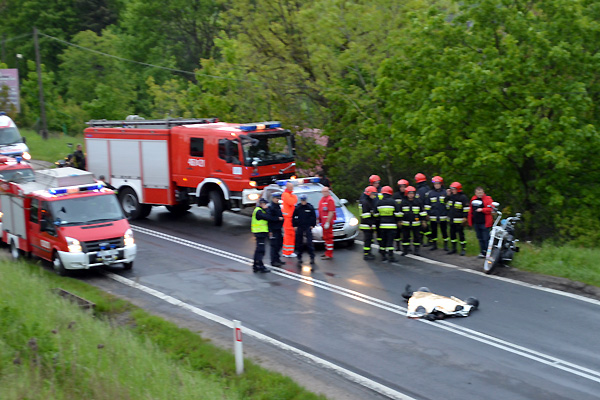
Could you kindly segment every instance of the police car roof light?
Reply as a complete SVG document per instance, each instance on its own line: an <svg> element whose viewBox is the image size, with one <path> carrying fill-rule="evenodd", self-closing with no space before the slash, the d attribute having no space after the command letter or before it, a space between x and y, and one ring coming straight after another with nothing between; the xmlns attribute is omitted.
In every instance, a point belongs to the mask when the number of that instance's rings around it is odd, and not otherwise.
<svg viewBox="0 0 600 400"><path fill-rule="evenodd" d="M245 132L249 132L258 130L271 129L277 128L281 127L281 123L278 121L272 121L268 122L264 122L254 123L243 124L239 126L239 129Z"/></svg>
<svg viewBox="0 0 600 400"><path fill-rule="evenodd" d="M314 183L319 183L321 178L317 177L308 177L306 178L298 178L294 179L278 180L277 179L276 184L280 186L284 186L289 182L290 182L295 185L299 184Z"/></svg>

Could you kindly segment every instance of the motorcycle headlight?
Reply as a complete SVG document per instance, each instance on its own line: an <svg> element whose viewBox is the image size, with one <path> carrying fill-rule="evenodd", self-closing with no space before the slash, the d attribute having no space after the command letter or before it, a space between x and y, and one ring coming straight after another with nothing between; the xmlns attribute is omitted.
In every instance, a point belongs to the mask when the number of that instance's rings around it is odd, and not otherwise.
<svg viewBox="0 0 600 400"><path fill-rule="evenodd" d="M349 220L349 224L350 226L354 226L358 225L359 222L357 218L353 217Z"/></svg>
<svg viewBox="0 0 600 400"><path fill-rule="evenodd" d="M134 244L134 240L133 233L131 229L129 229L125 232L124 237L124 245L127 246L133 246Z"/></svg>
<svg viewBox="0 0 600 400"><path fill-rule="evenodd" d="M82 252L82 248L80 242L76 239L68 237L66 237L67 244L69 252L73 253L78 252Z"/></svg>

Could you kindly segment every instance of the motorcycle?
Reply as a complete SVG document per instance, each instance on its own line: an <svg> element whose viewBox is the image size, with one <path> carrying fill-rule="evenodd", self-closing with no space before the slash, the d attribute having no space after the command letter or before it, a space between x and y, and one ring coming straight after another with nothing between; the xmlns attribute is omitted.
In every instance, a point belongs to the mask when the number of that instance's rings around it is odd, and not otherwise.
<svg viewBox="0 0 600 400"><path fill-rule="evenodd" d="M58 160L54 163L57 169L58 168L71 167L75 165L74 158L74 153L70 153L62 159ZM67 145L72 151L73 145L72 143L67 143Z"/></svg>
<svg viewBox="0 0 600 400"><path fill-rule="evenodd" d="M483 268L484 273L491 274L493 270L501 264L505 264L512 261L514 253L518 252L519 248L516 244L519 240L515 238L515 224L522 219L519 212L513 217L502 219L503 214L497 208L500 203L494 202L490 206L495 213L497 213L497 217L493 225L491 232Z"/></svg>

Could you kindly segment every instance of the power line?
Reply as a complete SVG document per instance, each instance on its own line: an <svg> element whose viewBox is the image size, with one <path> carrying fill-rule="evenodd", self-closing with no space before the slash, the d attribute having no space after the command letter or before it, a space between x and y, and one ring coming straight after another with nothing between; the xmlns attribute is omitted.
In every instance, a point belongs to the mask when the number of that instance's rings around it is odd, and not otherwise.
<svg viewBox="0 0 600 400"><path fill-rule="evenodd" d="M31 33L24 33L26 34L19 35L11 38L5 39L1 39L0 41L4 42L2 43L7 43L16 40L26 37L30 36L33 34Z"/></svg>
<svg viewBox="0 0 600 400"><path fill-rule="evenodd" d="M148 63L141 62L117 56L92 49L69 42L43 33L38 31L39 34L48 38L76 48L119 60L121 61L133 63L144 66L166 70L171 72L175 72L194 76L199 75L211 78L218 79L229 80L241 82L253 83L258 84L265 85L265 82L232 78L199 73L173 68L156 65Z"/></svg>

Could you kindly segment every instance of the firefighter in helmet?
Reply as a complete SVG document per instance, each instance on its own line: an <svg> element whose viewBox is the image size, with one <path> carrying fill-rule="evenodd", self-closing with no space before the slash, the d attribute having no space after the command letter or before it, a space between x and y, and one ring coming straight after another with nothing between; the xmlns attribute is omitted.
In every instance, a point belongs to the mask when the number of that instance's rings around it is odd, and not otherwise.
<svg viewBox="0 0 600 400"><path fill-rule="evenodd" d="M425 210L427 211L429 220L431 234L430 239L432 243L430 250L436 250L438 247L438 226L444 242L443 247L445 251L448 251L448 232L447 234L448 211L446 207L446 201L447 195L446 190L443 185L443 178L439 176L432 177L433 189L428 192L425 202Z"/></svg>
<svg viewBox="0 0 600 400"><path fill-rule="evenodd" d="M457 253L457 243L460 239L461 251L460 255L463 256L466 254L466 243L464 231L464 226L467 222L467 218L470 206L469 200L466 195L462 192L462 185L458 182L453 182L450 186L451 190L451 194L447 201L448 217L450 224L450 240L453 248L447 254L453 254Z"/></svg>
<svg viewBox="0 0 600 400"><path fill-rule="evenodd" d="M420 255L421 235L421 226L425 223L426 213L421 199L416 198L416 189L412 186L407 186L406 191L407 196L400 204L400 215L402 230L402 239L403 251L401 255L404 256L410 252L411 240L411 234L412 236L412 243L415 255Z"/></svg>
<svg viewBox="0 0 600 400"><path fill-rule="evenodd" d="M398 226L398 219L400 216L400 207L392 197L393 191L390 186L386 186L381 189L382 199L377 202L377 212L379 215L379 228L381 233L380 252L382 256L382 261L387 261L392 262L396 261L393 253L394 251L393 242Z"/></svg>
<svg viewBox="0 0 600 400"><path fill-rule="evenodd" d="M400 179L397 183L398 187L398 191L394 192L393 197L398 205L402 202L406 195L405 191L409 184L408 180L404 179ZM401 250L401 245L402 229L398 228L394 239L396 250L399 251Z"/></svg>
<svg viewBox="0 0 600 400"><path fill-rule="evenodd" d="M360 228L363 233L363 239L364 243L363 247L365 260L372 260L375 258L371 251L371 246L373 235L376 230L378 225L377 222L378 217L377 210L378 195L377 188L373 186L369 186L365 189L363 198L360 202L361 211L361 219Z"/></svg>
<svg viewBox="0 0 600 400"><path fill-rule="evenodd" d="M416 189L416 193L415 197L421 201L424 206L428 192L431 190L427 183L426 175L422 173L418 173L415 175ZM421 231L424 243L422 247L426 247L430 245L430 237L431 233L429 225L425 221L425 224L421 224Z"/></svg>

